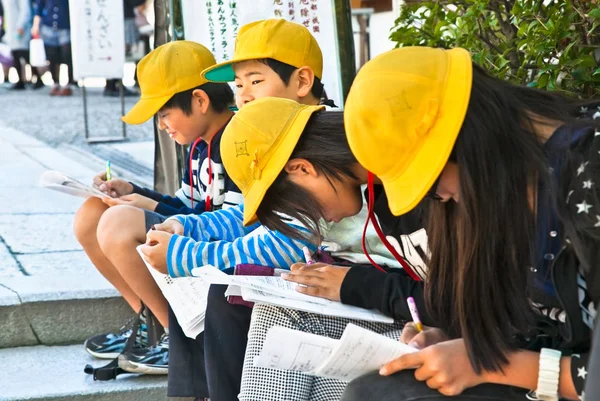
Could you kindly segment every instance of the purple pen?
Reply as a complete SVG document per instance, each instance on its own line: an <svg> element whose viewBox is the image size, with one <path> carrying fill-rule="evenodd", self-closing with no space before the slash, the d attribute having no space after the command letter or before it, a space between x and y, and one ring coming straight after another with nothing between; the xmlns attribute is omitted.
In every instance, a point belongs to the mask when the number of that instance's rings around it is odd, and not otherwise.
<svg viewBox="0 0 600 401"><path fill-rule="evenodd" d="M407 300L408 306L413 320L415 324L416 329L420 332L424 329L423 328L418 311L416 305L415 301L413 297L408 297Z"/></svg>
<svg viewBox="0 0 600 401"><path fill-rule="evenodd" d="M304 256L307 265L310 265L315 263L310 253L310 250L306 246L302 248Z"/></svg>

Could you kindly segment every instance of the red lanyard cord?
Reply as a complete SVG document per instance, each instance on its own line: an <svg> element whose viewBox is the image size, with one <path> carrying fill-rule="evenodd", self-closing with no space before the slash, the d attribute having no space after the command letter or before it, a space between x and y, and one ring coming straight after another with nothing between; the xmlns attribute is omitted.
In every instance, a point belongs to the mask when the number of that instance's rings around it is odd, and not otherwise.
<svg viewBox="0 0 600 401"><path fill-rule="evenodd" d="M417 281L421 281L421 279L408 264L405 260L388 241L383 233L374 213L374 175L369 172L368 175L368 216L364 227L362 241L363 252L364 252L366 256L373 266L381 271L385 272L385 270L372 260L368 252L366 245L366 234L369 222L372 221L376 233L388 250L402 266L406 273L413 279Z"/></svg>
<svg viewBox="0 0 600 401"><path fill-rule="evenodd" d="M193 210L194 206L194 187L195 187L193 179L194 174L193 171L193 159L194 151L199 142L203 139L201 138L197 138L193 143L189 153L189 179L190 191L191 207ZM199 170L201 166L199 164L198 168Z"/></svg>
<svg viewBox="0 0 600 401"><path fill-rule="evenodd" d="M211 157L212 139L215 137L213 136L208 144L208 172L209 176L208 180L207 193L205 201L205 210L210 212L211 208L211 198L213 178L212 169L212 161Z"/></svg>
<svg viewBox="0 0 600 401"><path fill-rule="evenodd" d="M211 211L212 205L212 201L211 197L213 178L212 169L212 165L211 152L212 142L214 138L217 134L214 134L208 144L208 171L209 179L208 177L207 195L205 201L205 211ZM197 145L203 138L197 138L194 142L189 153L189 166L190 188L191 207L193 210L194 198L193 193L194 189L193 174L192 164L193 158L193 152ZM231 118L216 132L218 133L222 131L229 122ZM198 175L200 172L201 164L198 167Z"/></svg>

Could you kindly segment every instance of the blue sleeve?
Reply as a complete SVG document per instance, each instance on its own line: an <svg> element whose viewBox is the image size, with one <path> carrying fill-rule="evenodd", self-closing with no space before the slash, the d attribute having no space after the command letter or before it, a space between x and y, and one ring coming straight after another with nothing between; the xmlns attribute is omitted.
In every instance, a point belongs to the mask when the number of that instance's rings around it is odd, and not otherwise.
<svg viewBox="0 0 600 401"><path fill-rule="evenodd" d="M34 11L34 15L37 16L42 17L46 4L46 0L34 0L33 3Z"/></svg>
<svg viewBox="0 0 600 401"><path fill-rule="evenodd" d="M243 222L243 204L230 208L218 210L213 212L196 215L188 215L184 216L180 215L172 217L181 223L184 227L184 236L189 237L196 241L209 241L222 240L231 242L255 230L260 224L256 224L249 227L244 227Z"/></svg>
<svg viewBox="0 0 600 401"><path fill-rule="evenodd" d="M305 260L302 249L306 245L313 253L318 248L310 242L290 238L261 226L251 233L232 241L218 240L214 241L196 240L187 236L173 235L169 243L167 254L167 263L169 275L173 277L191 276L191 269L209 264L221 270L234 267L239 264L255 264L277 268L289 269L292 264ZM215 214L208 213L197 217ZM302 227L293 226L302 231Z"/></svg>
<svg viewBox="0 0 600 401"><path fill-rule="evenodd" d="M135 183L131 183L134 189L133 192L154 200L158 202L158 204L154 211L164 216L170 216L180 214L185 214L183 215L198 213L203 213L205 210L205 202L203 201L194 202L194 207L193 209L185 205L181 199L177 197L173 197L166 195L164 195L156 191L136 185Z"/></svg>

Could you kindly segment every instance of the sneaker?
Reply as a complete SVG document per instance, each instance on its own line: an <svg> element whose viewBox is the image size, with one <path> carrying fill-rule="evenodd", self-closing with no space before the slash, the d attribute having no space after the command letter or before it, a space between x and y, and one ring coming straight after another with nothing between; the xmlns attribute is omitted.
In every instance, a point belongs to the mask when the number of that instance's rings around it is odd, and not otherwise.
<svg viewBox="0 0 600 401"><path fill-rule="evenodd" d="M56 96L60 95L60 90L61 92L60 86L56 85L54 85L50 92L50 96Z"/></svg>
<svg viewBox="0 0 600 401"><path fill-rule="evenodd" d="M168 336L165 332L161 337L160 341L156 345L140 349L135 349L128 353L120 355L118 358L118 363L120 368L130 373L151 374L157 375L168 374L168 362L169 344Z"/></svg>
<svg viewBox="0 0 600 401"><path fill-rule="evenodd" d="M131 318L117 333L110 333L97 335L86 340L84 344L85 350L94 357L101 359L115 359L122 353L129 339L133 333L132 325L135 318ZM149 346L147 328L144 318L142 317L143 320L140 324L135 341L134 348L142 349Z"/></svg>
<svg viewBox="0 0 600 401"><path fill-rule="evenodd" d="M118 89L109 89L105 88L103 94L103 96L108 97L120 97L120 90ZM126 97L138 97L140 93L136 92L124 87L123 90L123 96Z"/></svg>
<svg viewBox="0 0 600 401"><path fill-rule="evenodd" d="M45 86L42 80L38 77L36 82L32 84L32 88L33 90L37 90L43 88Z"/></svg>
<svg viewBox="0 0 600 401"><path fill-rule="evenodd" d="M72 96L73 94L72 88L69 86L65 86L67 87L63 87L58 94L58 96Z"/></svg>
<svg viewBox="0 0 600 401"><path fill-rule="evenodd" d="M9 89L10 90L24 90L26 89L25 84L24 82L20 81L12 85Z"/></svg>

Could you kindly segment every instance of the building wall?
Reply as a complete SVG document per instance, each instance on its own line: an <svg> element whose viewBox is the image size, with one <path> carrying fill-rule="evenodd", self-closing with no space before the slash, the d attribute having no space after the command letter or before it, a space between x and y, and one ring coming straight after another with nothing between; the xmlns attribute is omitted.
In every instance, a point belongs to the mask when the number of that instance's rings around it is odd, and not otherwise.
<svg viewBox="0 0 600 401"><path fill-rule="evenodd" d="M394 26L396 18L399 16L400 4L400 0L391 0L393 3L393 11L372 13L370 23L370 52L371 58L373 58L380 54L392 49L395 47L395 42L393 42L389 39L390 33ZM359 35L355 33L354 38L356 54L356 64L359 68L360 53L359 55ZM358 33L359 27L356 18L353 18L353 30Z"/></svg>

